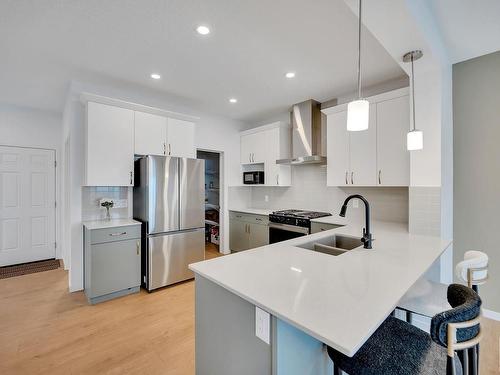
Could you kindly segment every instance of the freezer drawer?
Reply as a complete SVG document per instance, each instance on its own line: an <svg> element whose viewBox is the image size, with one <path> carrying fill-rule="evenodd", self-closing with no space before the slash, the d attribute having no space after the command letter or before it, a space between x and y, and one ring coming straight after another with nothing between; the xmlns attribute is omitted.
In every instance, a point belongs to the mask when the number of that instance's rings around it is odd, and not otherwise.
<svg viewBox="0 0 500 375"><path fill-rule="evenodd" d="M152 236L148 237L148 278L147 289L151 290L185 280L195 277L188 268L188 264L204 260L204 228L194 230L177 232L169 234Z"/></svg>

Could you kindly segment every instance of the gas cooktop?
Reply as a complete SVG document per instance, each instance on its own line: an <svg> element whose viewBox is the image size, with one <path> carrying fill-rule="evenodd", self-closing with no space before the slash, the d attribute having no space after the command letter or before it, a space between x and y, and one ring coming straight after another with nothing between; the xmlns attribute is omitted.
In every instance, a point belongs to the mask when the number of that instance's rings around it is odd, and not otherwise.
<svg viewBox="0 0 500 375"><path fill-rule="evenodd" d="M287 210L273 211L272 215L284 217L307 219L309 220L327 216L331 216L331 214L326 212L321 212L302 210L294 209L291 209Z"/></svg>

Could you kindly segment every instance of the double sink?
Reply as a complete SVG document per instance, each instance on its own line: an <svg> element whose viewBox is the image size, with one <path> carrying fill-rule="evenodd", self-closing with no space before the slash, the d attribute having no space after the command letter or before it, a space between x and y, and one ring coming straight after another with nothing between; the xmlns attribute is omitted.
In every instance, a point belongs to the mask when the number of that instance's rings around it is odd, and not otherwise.
<svg viewBox="0 0 500 375"><path fill-rule="evenodd" d="M362 243L361 238L335 234L333 235L298 245L297 247L305 249L319 252L330 255L337 256L344 254L349 251L363 246L363 241Z"/></svg>

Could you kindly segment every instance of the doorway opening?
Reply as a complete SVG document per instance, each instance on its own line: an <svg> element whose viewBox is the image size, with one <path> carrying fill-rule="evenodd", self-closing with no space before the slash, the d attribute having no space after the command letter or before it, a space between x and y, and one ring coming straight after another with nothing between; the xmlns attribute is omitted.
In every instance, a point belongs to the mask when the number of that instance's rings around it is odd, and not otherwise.
<svg viewBox="0 0 500 375"><path fill-rule="evenodd" d="M205 190L205 259L210 259L221 255L220 250L221 224L220 210L221 204L221 191L222 187L221 180L221 155L217 152L197 150L197 158L205 160L205 182L204 186Z"/></svg>

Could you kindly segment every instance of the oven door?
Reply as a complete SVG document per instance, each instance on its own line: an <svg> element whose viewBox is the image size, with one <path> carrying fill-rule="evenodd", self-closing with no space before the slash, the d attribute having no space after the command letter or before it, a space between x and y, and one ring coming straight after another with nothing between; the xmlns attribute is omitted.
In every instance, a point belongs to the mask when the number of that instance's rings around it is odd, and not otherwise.
<svg viewBox="0 0 500 375"><path fill-rule="evenodd" d="M308 235L310 231L309 232L309 228L302 227L285 224L275 223L270 222L269 225L269 242L270 244L279 242L284 241L295 238Z"/></svg>

